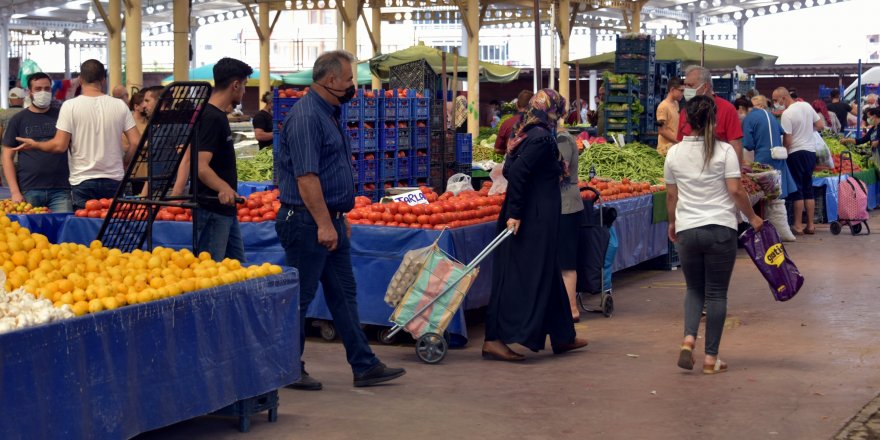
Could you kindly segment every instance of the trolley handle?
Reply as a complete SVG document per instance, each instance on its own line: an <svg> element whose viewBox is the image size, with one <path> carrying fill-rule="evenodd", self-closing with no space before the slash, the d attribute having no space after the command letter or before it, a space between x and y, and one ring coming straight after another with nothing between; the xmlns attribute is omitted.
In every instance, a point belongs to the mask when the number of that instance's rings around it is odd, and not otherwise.
<svg viewBox="0 0 880 440"><path fill-rule="evenodd" d="M588 187L584 187L580 188L580 192L584 192L588 191L594 193L596 198L596 202L601 202L601 196L600 192L596 189L592 187L586 186Z"/></svg>
<svg viewBox="0 0 880 440"><path fill-rule="evenodd" d="M842 177L844 173L844 163L848 161L850 165L850 170L854 172L854 165L852 157L852 152L848 149L841 152L838 159L839 161L838 186L840 184Z"/></svg>

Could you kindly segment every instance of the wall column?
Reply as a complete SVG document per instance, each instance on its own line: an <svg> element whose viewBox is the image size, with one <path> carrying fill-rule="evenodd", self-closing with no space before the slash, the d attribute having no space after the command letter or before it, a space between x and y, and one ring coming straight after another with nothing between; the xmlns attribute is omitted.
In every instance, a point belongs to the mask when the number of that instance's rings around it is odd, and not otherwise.
<svg viewBox="0 0 880 440"><path fill-rule="evenodd" d="M569 52L571 35L572 31L570 22L571 8L570 0L560 0L557 15L560 18L558 30L560 42L559 65L559 83L558 90L561 96L568 102L570 102L570 69L567 63L570 55Z"/></svg>
<svg viewBox="0 0 880 440"><path fill-rule="evenodd" d="M744 27L748 19L748 18L744 17L734 21L737 31L736 38L737 36L737 50L743 50L744 46Z"/></svg>
<svg viewBox="0 0 880 440"><path fill-rule="evenodd" d="M141 0L124 0L126 23L125 29L126 35L126 87L130 96L134 96L135 90L143 89L142 56L142 43L141 39L142 29L142 17Z"/></svg>
<svg viewBox="0 0 880 440"><path fill-rule="evenodd" d="M0 108L4 109L8 109L9 73L9 23L10 17L8 13L2 13L0 16Z"/></svg>
<svg viewBox="0 0 880 440"><path fill-rule="evenodd" d="M380 55L382 50L381 43L382 45L381 30L382 25L381 14L381 7L375 6L371 9L372 15L371 19L372 23L371 30L375 46L373 55L376 56ZM372 89L377 90L381 88L381 81L379 77L373 74L372 79ZM358 75L356 71L354 75Z"/></svg>
<svg viewBox="0 0 880 440"><path fill-rule="evenodd" d="M189 17L190 13L189 6L189 0L174 0L173 5L173 26L174 48L174 66L173 71L174 81L185 81L189 80Z"/></svg>
<svg viewBox="0 0 880 440"><path fill-rule="evenodd" d="M108 93L115 87L119 85L123 85L122 76L122 42L121 21L120 17L121 11L121 0L110 0L108 5L107 14L105 18L108 34L109 56L107 70L109 72L108 85Z"/></svg>
<svg viewBox="0 0 880 440"><path fill-rule="evenodd" d="M259 19L260 52L259 83L259 96L262 97L264 93L270 91L270 46L272 29L270 29L269 16L269 3L259 3L258 7Z"/></svg>
<svg viewBox="0 0 880 440"><path fill-rule="evenodd" d="M468 118L467 123L468 131L475 140L479 134L479 110L480 106L479 91L479 61L480 57L479 42L480 18L480 9L479 0L467 0L467 10L462 12L463 19L466 20L468 33L467 81L468 91Z"/></svg>

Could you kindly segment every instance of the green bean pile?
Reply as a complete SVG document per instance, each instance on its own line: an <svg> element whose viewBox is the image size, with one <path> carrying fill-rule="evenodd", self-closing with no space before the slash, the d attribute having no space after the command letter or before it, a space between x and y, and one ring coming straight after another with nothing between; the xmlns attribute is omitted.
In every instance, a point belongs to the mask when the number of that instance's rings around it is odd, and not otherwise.
<svg viewBox="0 0 880 440"><path fill-rule="evenodd" d="M610 144L594 144L579 156L578 174L582 181L589 181L590 166L595 167L596 175L617 180L627 178L633 181L647 181L653 184L663 183L664 167L664 158L654 149L644 144L632 143L621 148Z"/></svg>

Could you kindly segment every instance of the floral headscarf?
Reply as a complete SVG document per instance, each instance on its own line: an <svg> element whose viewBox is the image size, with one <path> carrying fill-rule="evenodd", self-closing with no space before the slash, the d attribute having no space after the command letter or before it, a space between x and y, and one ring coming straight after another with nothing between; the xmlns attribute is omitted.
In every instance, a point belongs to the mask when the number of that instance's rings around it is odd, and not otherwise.
<svg viewBox="0 0 880 440"><path fill-rule="evenodd" d="M515 135L509 139L508 144L507 151L512 152L527 138L526 130L535 125L543 127L549 131L553 131L559 118L564 116L567 101L554 90L549 88L545 88L537 92L532 98L529 103L529 107L524 113L520 121L515 128Z"/></svg>

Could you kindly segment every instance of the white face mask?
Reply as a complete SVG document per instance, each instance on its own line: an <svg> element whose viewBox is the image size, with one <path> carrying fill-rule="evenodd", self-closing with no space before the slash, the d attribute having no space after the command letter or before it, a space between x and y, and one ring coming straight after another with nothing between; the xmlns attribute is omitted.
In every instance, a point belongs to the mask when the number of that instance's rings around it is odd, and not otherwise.
<svg viewBox="0 0 880 440"><path fill-rule="evenodd" d="M41 91L33 94L32 102L34 106L38 108L43 109L47 108L51 103L51 93L47 91Z"/></svg>
<svg viewBox="0 0 880 440"><path fill-rule="evenodd" d="M785 108L784 104L778 103L774 103L774 110L779 111L783 111L787 108Z"/></svg>
<svg viewBox="0 0 880 440"><path fill-rule="evenodd" d="M694 98L697 94L697 88L690 88L686 87L683 92L683 96L686 101L689 101Z"/></svg>

